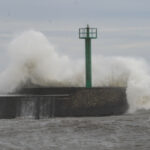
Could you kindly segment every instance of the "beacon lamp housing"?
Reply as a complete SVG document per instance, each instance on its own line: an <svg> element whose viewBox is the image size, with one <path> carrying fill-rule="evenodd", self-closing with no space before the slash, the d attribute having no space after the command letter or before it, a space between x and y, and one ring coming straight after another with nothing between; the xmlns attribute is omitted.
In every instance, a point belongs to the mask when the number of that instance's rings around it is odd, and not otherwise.
<svg viewBox="0 0 150 150"><path fill-rule="evenodd" d="M80 28L79 31L79 38L82 39L89 39L87 38L93 39L97 39L97 28L91 28L87 27L85 28Z"/></svg>

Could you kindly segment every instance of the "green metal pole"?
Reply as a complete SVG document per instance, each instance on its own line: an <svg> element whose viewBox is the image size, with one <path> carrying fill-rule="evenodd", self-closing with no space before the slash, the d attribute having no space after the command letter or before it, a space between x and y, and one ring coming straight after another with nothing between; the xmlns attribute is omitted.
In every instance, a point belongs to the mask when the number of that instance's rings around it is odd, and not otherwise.
<svg viewBox="0 0 150 150"><path fill-rule="evenodd" d="M92 86L92 80L91 65L91 38L89 36L89 26L87 26L87 38L85 40L85 49L86 63L86 88L91 88Z"/></svg>

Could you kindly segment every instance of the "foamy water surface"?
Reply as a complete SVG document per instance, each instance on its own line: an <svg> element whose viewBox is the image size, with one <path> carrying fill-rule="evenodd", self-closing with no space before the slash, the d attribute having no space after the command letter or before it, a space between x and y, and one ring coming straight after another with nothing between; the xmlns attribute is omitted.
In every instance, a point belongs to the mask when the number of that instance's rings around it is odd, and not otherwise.
<svg viewBox="0 0 150 150"><path fill-rule="evenodd" d="M42 150L40 149L47 150L100 150L98 149L105 150L149 150L150 146L150 120L149 111L143 111L132 114L128 114L121 116L100 117L78 118L58 118L38 120L26 119L1 120L0 121L0 149L5 150Z"/></svg>

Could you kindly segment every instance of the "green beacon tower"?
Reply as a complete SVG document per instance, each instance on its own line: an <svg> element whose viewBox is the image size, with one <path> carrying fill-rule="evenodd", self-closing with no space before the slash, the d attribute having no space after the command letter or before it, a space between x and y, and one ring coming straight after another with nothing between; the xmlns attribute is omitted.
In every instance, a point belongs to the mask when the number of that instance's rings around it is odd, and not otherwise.
<svg viewBox="0 0 150 150"><path fill-rule="evenodd" d="M91 39L96 39L97 37L97 28L90 28L88 24L86 28L80 28L79 31L79 39L85 39L85 63L86 69L85 68L86 77L86 88L91 88L92 86L92 68L91 53Z"/></svg>

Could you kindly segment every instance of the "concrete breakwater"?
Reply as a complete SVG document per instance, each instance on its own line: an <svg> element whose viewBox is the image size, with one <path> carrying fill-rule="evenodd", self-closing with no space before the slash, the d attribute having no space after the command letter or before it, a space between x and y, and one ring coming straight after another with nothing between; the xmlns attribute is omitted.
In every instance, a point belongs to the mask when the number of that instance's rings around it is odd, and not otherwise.
<svg viewBox="0 0 150 150"><path fill-rule="evenodd" d="M0 118L5 118L28 117L34 117L38 119L41 118L57 117L82 116L97 116L116 115L120 115L126 112L128 108L128 104L127 104L125 88L115 87L99 87L87 89L85 88L68 87L48 88L34 88L24 88L20 90L15 93L6 95L0 95Z"/></svg>

